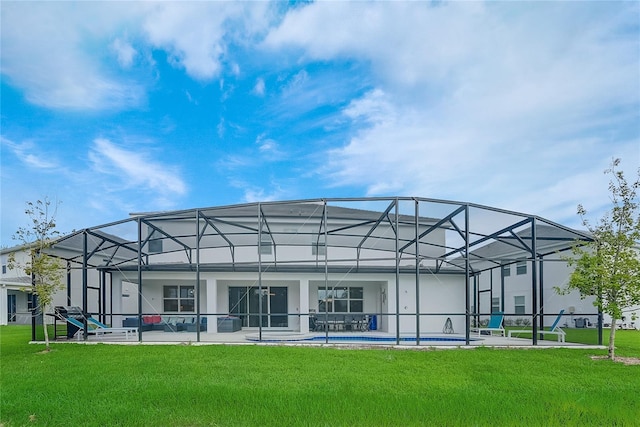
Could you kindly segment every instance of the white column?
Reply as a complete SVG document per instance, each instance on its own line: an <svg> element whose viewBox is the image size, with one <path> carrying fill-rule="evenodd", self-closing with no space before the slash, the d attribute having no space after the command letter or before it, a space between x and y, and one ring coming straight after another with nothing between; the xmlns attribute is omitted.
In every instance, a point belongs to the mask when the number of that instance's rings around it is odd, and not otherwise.
<svg viewBox="0 0 640 427"><path fill-rule="evenodd" d="M217 292L218 294L217 279L205 279L205 285L207 290L206 295L207 296L206 313L218 313L218 301ZM217 333L217 316L213 315L207 315L207 333Z"/></svg>
<svg viewBox="0 0 640 427"><path fill-rule="evenodd" d="M301 313L300 320L300 333L309 333L309 314L308 316L309 308L309 280L307 279L305 280L300 280L300 291L299 312Z"/></svg>
<svg viewBox="0 0 640 427"><path fill-rule="evenodd" d="M112 298L113 304L111 308L112 313L122 313L122 278L118 275L114 274L112 275L111 286ZM118 314L112 317L112 326L117 327L122 327L122 316Z"/></svg>
<svg viewBox="0 0 640 427"><path fill-rule="evenodd" d="M6 285L2 285L0 288L0 325L8 325L8 293Z"/></svg>

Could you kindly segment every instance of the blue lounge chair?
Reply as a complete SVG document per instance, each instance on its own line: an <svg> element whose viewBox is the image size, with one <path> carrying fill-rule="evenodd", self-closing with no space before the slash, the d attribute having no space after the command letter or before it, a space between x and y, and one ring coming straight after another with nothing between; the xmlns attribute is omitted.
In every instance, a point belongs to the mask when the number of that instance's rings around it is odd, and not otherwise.
<svg viewBox="0 0 640 427"><path fill-rule="evenodd" d="M494 331L500 334L500 336L505 336L505 330L503 326L504 315L503 312L495 312L491 314L491 316L488 325L485 327L472 328L471 331L477 331L479 337L483 331L488 331L489 335L493 335Z"/></svg>
<svg viewBox="0 0 640 427"><path fill-rule="evenodd" d="M85 330L85 326L84 323L74 318L66 317L61 317L70 325L71 325L76 328L76 332L73 336L77 338L79 340L82 335L84 330ZM88 334L95 334L94 329L92 328L88 328L87 331Z"/></svg>
<svg viewBox="0 0 640 427"><path fill-rule="evenodd" d="M88 317L87 322L95 326L91 331L96 334L117 333L124 333L127 340L130 334L138 334L138 327L110 327L104 324L96 319L92 317Z"/></svg>
<svg viewBox="0 0 640 427"><path fill-rule="evenodd" d="M87 326L86 331L88 335L94 335L98 336L115 333L124 333L127 340L129 338L129 334L136 334L138 330L138 327L111 328L90 317L91 318L87 318ZM84 323L74 318L68 317L64 317L64 320L78 329L74 335L79 340L85 329ZM90 324L94 325L96 327L89 327Z"/></svg>
<svg viewBox="0 0 640 427"><path fill-rule="evenodd" d="M559 327L559 323L561 319L564 314L564 309L562 309L553 323L549 330L539 330L538 333L542 335L544 340L544 335L557 335L558 342L565 342L566 333ZM529 334L533 333L531 329L527 330L510 330L508 334L508 338L512 338L512 334L528 333Z"/></svg>

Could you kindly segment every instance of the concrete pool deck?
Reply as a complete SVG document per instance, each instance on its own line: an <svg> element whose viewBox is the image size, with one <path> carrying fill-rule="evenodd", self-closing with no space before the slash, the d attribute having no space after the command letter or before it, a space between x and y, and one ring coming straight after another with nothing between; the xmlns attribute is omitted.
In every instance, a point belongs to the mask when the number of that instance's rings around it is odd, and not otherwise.
<svg viewBox="0 0 640 427"><path fill-rule="evenodd" d="M121 334L95 336L89 336L87 341L72 339L55 341L51 342L84 343L100 343L134 345L212 345L216 344L239 345L277 345L354 347L435 348L470 348L483 347L506 348L565 348L588 349L606 349L606 346L591 345L567 342L557 342L555 335L552 340L538 340L537 345L533 347L531 339L511 338L496 336L471 334L470 339L470 345L466 344L464 334L423 333L420 341L420 345L416 345L415 336L403 335L398 345L395 334L382 332L352 332L330 333L327 342L325 333L312 332L308 333L301 333L286 331L275 332L271 331L262 333L262 342L257 330L242 330L237 332L221 333L213 333L201 332L199 343L195 332L178 332L146 331L142 333L142 342L138 341L137 336L126 341Z"/></svg>

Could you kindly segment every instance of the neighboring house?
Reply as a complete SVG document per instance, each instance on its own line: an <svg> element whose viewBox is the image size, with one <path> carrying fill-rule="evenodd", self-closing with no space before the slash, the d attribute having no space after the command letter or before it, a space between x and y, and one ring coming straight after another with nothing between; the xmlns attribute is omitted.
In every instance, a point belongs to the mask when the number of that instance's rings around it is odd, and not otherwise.
<svg viewBox="0 0 640 427"><path fill-rule="evenodd" d="M15 324L29 324L31 321L28 293L24 291L31 287L31 278L26 276L19 271L13 271L8 269L8 252L4 249L0 254L2 273L0 277L0 325ZM16 248L20 257L24 252Z"/></svg>
<svg viewBox="0 0 640 427"><path fill-rule="evenodd" d="M540 313L544 314L544 325L549 326L554 320L561 309L565 314L560 324L564 327L596 327L598 320L598 312L594 304L595 296L582 298L577 290L563 296L557 292L555 288L566 288L573 270L566 262L566 257L571 256L571 252L560 252L567 249L564 244L565 238L573 233L568 230L544 225L537 227L537 232L543 234L549 242L558 239L557 252L551 252L555 249L551 243L546 250L549 254L540 258L536 266L539 284L537 296ZM516 261L507 261L493 267L488 274L477 275L474 283L473 306L477 306L479 312L505 312L507 325L531 320L529 307L532 303L532 265L524 257ZM516 247L505 245L501 242L494 242L473 252L475 256L494 259L504 258L508 260L518 256L521 251ZM624 329L640 329L640 307L627 307L623 312L623 319L617 321L618 327ZM530 239L531 229L526 229L518 233L517 237L522 243ZM603 327L609 327L612 317L603 313Z"/></svg>
<svg viewBox="0 0 640 427"><path fill-rule="evenodd" d="M473 320L487 316L498 307L510 317L544 313L547 321L562 308L574 307L574 314L592 315L594 309L572 296L560 297L550 291L568 271L558 254L564 253L577 241L587 241L589 236L538 217L473 204L418 198L389 198L331 199L256 203L168 212L132 214L128 219L79 231L59 239L50 251L68 267L67 288L54 305L77 305L119 327L126 317L161 315L164 319L180 317L207 320L208 327L197 339L206 340L228 316L238 317L243 330L307 333L314 328L314 319L367 317L368 327L398 335L441 332L448 319L456 332L468 335ZM29 283L17 273L2 272L3 295ZM532 290L543 290L542 304L530 297ZM20 305L16 296L16 312L26 309L26 296ZM8 303L3 303L0 320L7 318ZM10 250L2 251L3 266Z"/></svg>
<svg viewBox="0 0 640 427"><path fill-rule="evenodd" d="M2 268L0 278L0 325L15 324L32 324L31 295L32 279L22 271L8 269L8 258L11 253L15 253L18 263L25 264L29 255L28 248L21 246L10 248L0 250L0 263ZM65 289L54 296L53 306L82 306L83 284L82 265L83 243L82 235L77 233L59 239L47 252L60 259L60 267L66 271L62 278ZM106 305L106 293L107 287L105 275L95 269L87 268L87 312L104 312ZM125 242L115 236L97 232L92 238L88 239L87 250L92 251L97 247L95 241L99 236L121 243ZM48 322L52 321L53 317L47 317ZM113 257L118 261L123 258Z"/></svg>

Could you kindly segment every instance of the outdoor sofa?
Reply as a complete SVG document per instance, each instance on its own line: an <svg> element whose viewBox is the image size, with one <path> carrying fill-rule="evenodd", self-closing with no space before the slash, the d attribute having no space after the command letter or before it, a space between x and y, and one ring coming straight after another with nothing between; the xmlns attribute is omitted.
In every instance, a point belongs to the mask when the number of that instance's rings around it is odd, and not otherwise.
<svg viewBox="0 0 640 427"><path fill-rule="evenodd" d="M165 323L160 315L151 315L149 316L142 316L142 322L140 326L140 331L150 331L155 330L160 331L164 330ZM123 327L138 327L138 317L130 317L123 320Z"/></svg>

